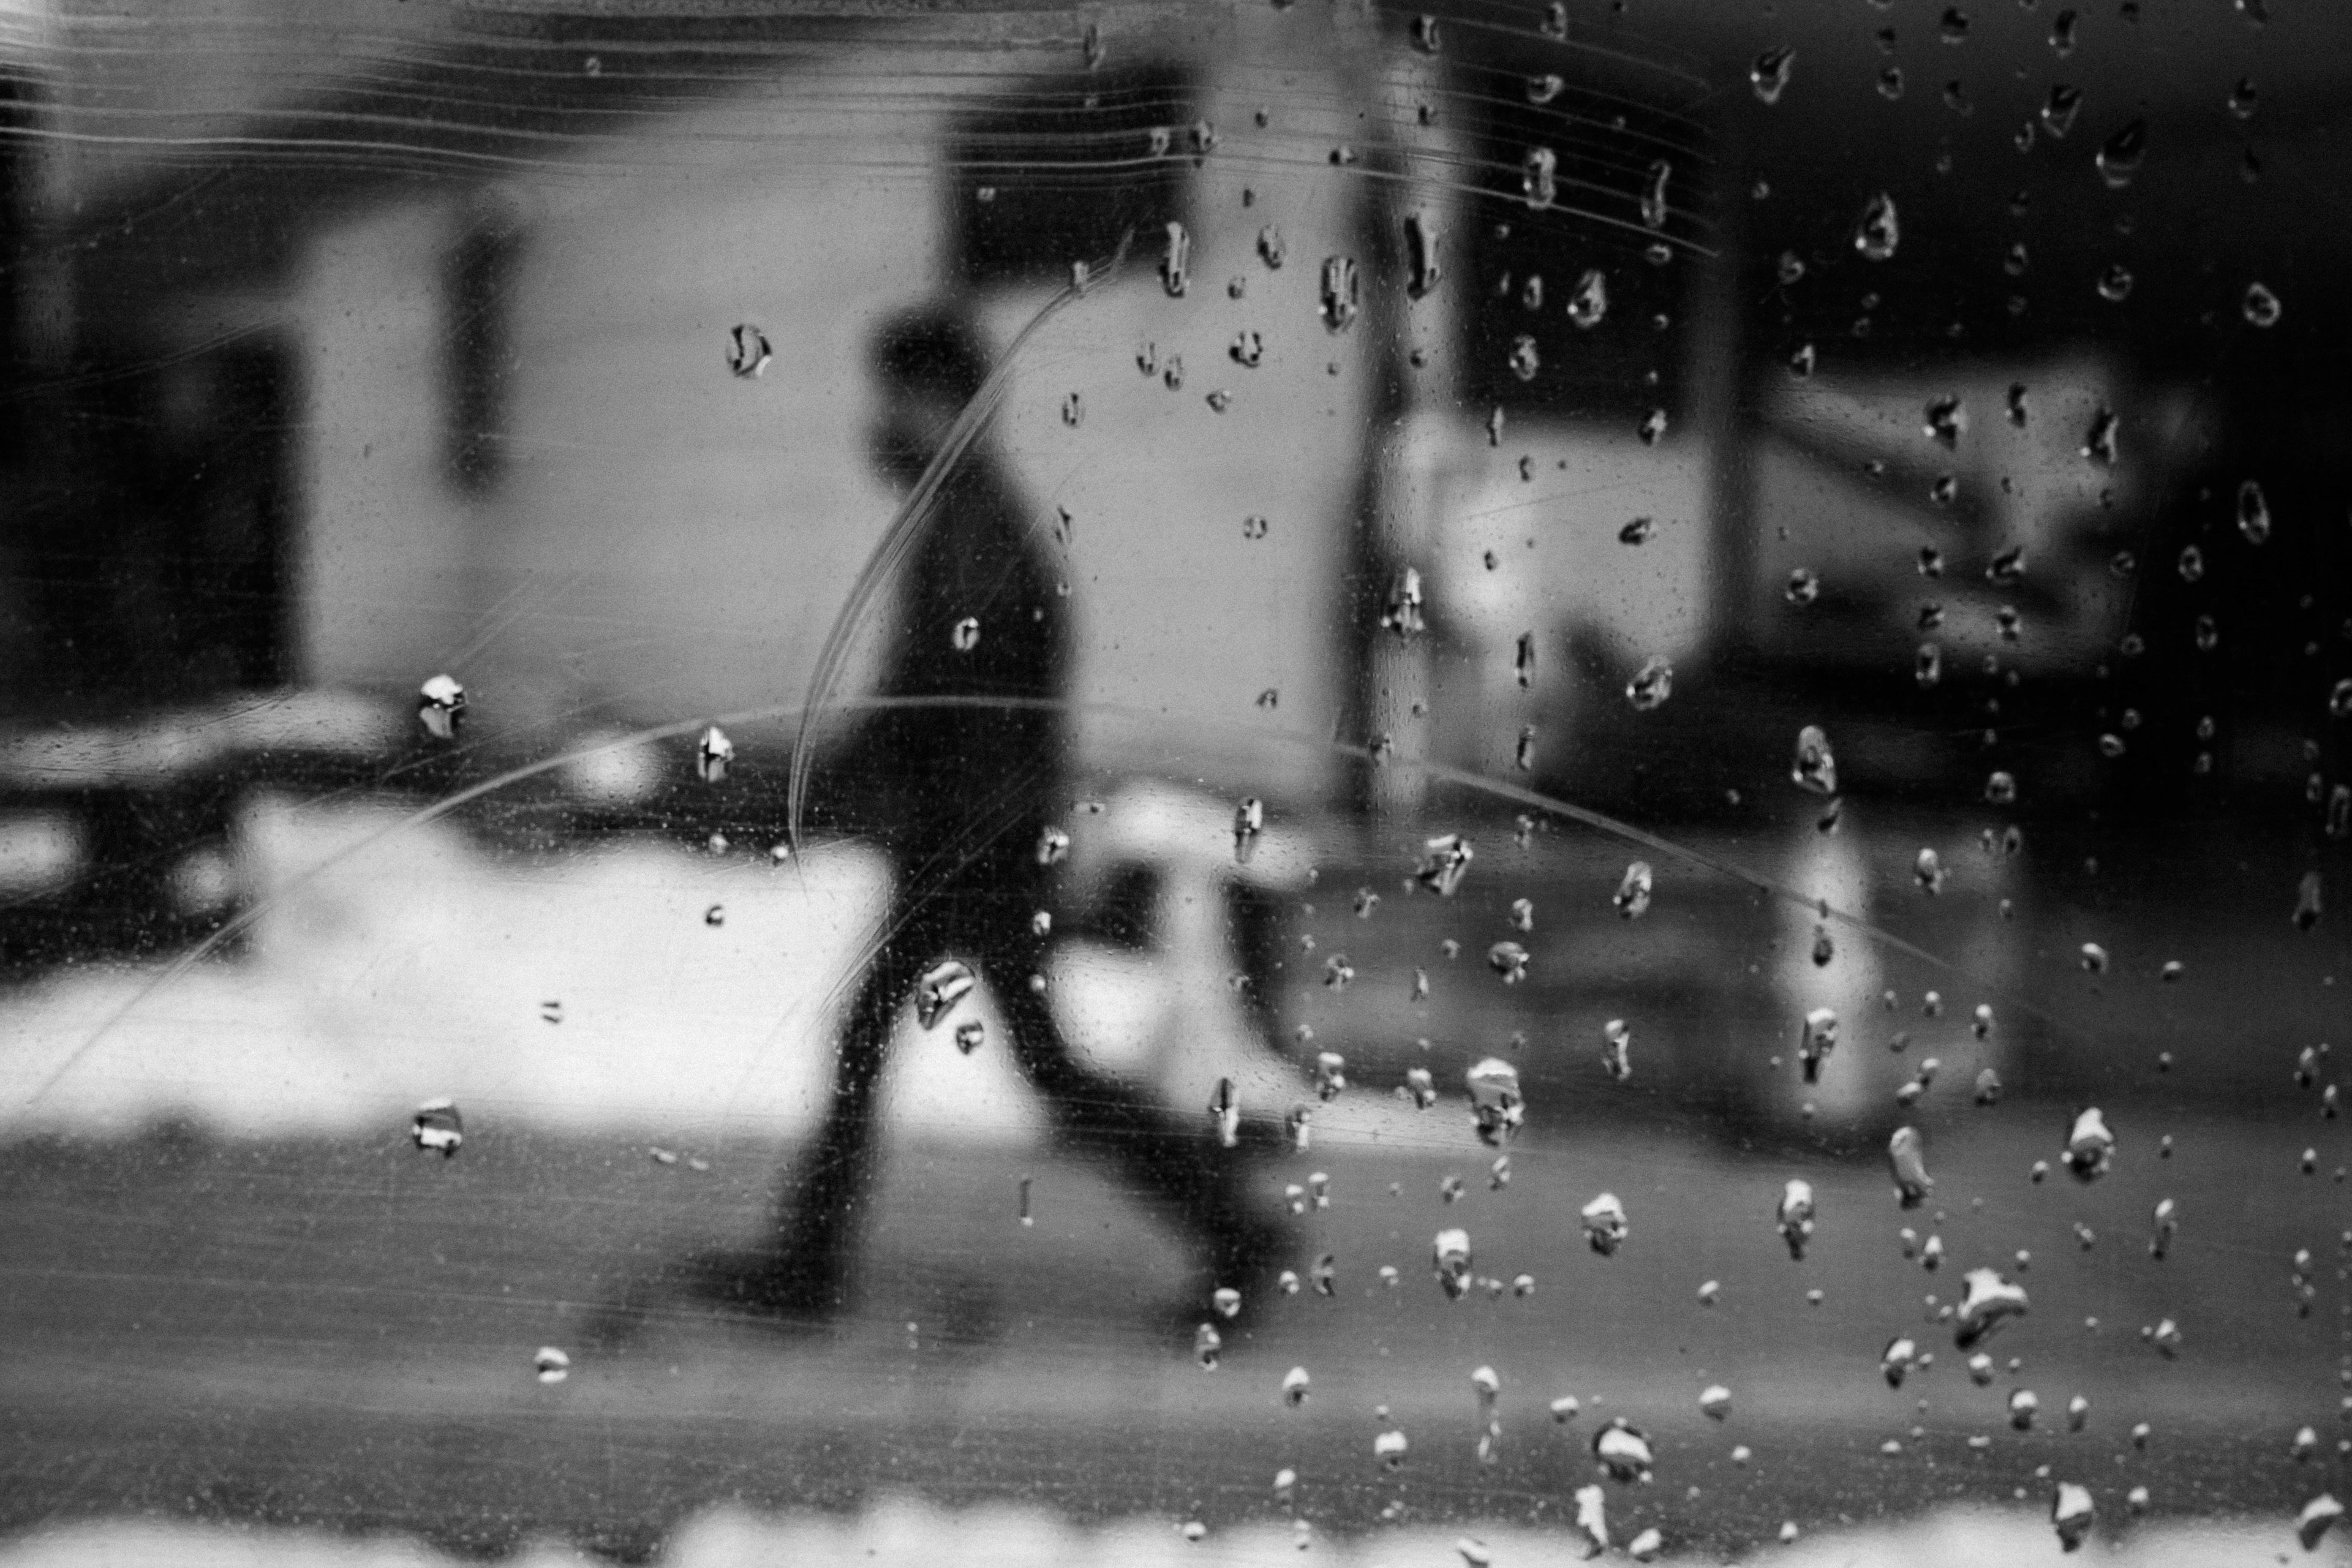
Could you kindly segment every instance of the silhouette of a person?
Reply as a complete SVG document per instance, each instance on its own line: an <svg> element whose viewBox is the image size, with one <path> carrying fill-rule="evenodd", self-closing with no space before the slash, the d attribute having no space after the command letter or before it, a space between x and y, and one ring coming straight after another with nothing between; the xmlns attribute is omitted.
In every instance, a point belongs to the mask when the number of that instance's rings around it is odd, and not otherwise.
<svg viewBox="0 0 2352 1568"><path fill-rule="evenodd" d="M823 813L870 830L894 863L893 903L840 1028L832 1096L822 1129L792 1173L768 1258L736 1289L744 1305L786 1317L824 1317L846 1304L875 1175L877 1100L891 1034L926 971L948 957L964 962L991 986L1008 1028L1007 1049L1048 1102L1055 1130L1071 1144L1110 1161L1144 1196L1191 1231L1213 1281L1244 1285L1270 1262L1281 1229L1246 1201L1247 1164L1211 1136L1204 1117L1180 1119L1137 1087L1088 1068L1066 1046L1042 986L1050 934L1034 917L1051 908L1055 872L1040 842L1068 799L1065 716L1049 706L875 710L845 752L824 771L850 806ZM988 447L978 442L961 459L934 502L910 559L883 696L1063 699L1070 663L1066 608L1050 557ZM900 488L911 487L988 373L986 357L964 316L950 307L924 307L887 322L877 338L875 366L884 396L875 456Z"/></svg>

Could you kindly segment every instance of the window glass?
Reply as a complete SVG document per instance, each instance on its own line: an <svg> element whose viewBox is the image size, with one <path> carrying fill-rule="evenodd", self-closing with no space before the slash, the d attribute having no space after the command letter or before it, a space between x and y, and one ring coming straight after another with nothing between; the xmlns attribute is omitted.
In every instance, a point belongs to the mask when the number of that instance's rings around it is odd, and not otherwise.
<svg viewBox="0 0 2352 1568"><path fill-rule="evenodd" d="M2340 1563L2352 1443L2352 1148L2341 1113L2352 804L2352 531L2339 250L2352 16L2313 0L1467 0L1428 12L1339 0L1064 7L642 0L0 0L0 1563L1310 1561Z"/></svg>

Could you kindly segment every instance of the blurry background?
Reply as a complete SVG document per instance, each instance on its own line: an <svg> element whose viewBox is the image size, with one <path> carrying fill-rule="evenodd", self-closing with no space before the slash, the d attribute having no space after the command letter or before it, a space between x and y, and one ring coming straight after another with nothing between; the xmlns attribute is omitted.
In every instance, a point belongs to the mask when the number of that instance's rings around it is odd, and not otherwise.
<svg viewBox="0 0 2352 1568"><path fill-rule="evenodd" d="M2323 1485L2343 1496L2345 1131L2321 1110L2340 1001L2352 622L2341 230L2352 20L2308 0L1479 4L1425 13L1331 0L1066 8L17 0L0 8L0 1066L10 1530L156 1513L411 1538L462 1552L866 1551L887 1510L1019 1501L1070 1552L1181 1545L1288 1552L1294 1518L1369 1553L1510 1526L1524 1552L1567 1551L1591 1428L1621 1407L1659 1442L1658 1485L1612 1494L1612 1517L1700 1554L1948 1504L2046 1507L2053 1474L2093 1483L2111 1537L2137 1484L2172 1524L2133 1550L2271 1553ZM1298 1216L1297 1272L1333 1252L1342 1286L1255 1311L1210 1377L1191 1353L1205 1303L1181 1239L1066 1150L1005 1054L904 1028L861 1311L819 1334L777 1338L664 1292L677 1259L755 1236L827 1092L832 1019L887 895L877 839L827 835L786 860L784 776L819 647L898 504L873 462L876 327L923 301L963 302L1001 352L1083 261L1094 281L1014 356L989 441L1051 547L1076 628L1076 791L1049 992L1080 1048L1193 1116L1227 1076L1260 1114L1316 1103L1313 1145L1265 1165L1265 1197L1327 1171L1333 1206ZM1891 1392L1879 1351L2022 1250L2035 1305L1986 1388L1951 1364ZM1507 1187L1471 1136L1465 1069L1499 1053L1528 1096ZM1244 876L1281 899L1282 984L1250 1007L1223 895ZM1535 1293L1446 1304L1421 1261L1446 1224ZM2091 1102L2123 1139L2106 1183L2027 1180ZM1881 1152L1900 1121L1927 1131L1939 1209L1897 1212ZM1475 1458L1476 1364L1501 1372L1512 1435L1498 1469ZM1790 1175L1822 1194L1817 1248L1792 1265L1770 1220ZM1458 897L1412 890L1426 839L1452 832L1478 852ZM464 1153L425 1163L407 1119L444 1094L467 1114ZM1605 1187L1633 1213L1622 1256L1586 1250L1575 1212ZM419 683L446 671L469 696L455 743L417 723ZM864 1518L727 1537L715 1504ZM1835 745L1836 802L1790 782L1803 725ZM1799 1021L1827 1005L1842 1033L1816 1083L1796 1071ZM906 627L887 606L856 644L853 696ZM697 778L696 735L717 718L739 749L723 783ZM1654 906L1628 921L1611 900L1634 858L1654 868ZM1270 824L1247 870L1230 837L1245 795ZM1919 1275L1901 1226L1943 1235L1952 1267ZM2056 1554L2042 1526L1952 1551ZM2149 1210L2178 1194L2181 1238L2150 1258ZM1603 1070L1608 1020L1633 1029L1633 1076ZM1314 1101L1318 1052L1344 1054L1349 1089ZM2005 1425L2018 1383L2039 1385L2041 1429ZM1426 626L1385 626L1410 569ZM2189 1338L2174 1361L2136 1331L2169 1316ZM541 1343L570 1347L565 1384L533 1380ZM1418 1067L1443 1095L1425 1114L1394 1094ZM1415 1443L1397 1473L1370 1446L1392 1425ZM1304 1411L1276 1392L1294 1361L1317 1380ZM1726 1429L1694 1403L1717 1380L1736 1392ZM1506 940L1531 955L1508 986L1486 959Z"/></svg>

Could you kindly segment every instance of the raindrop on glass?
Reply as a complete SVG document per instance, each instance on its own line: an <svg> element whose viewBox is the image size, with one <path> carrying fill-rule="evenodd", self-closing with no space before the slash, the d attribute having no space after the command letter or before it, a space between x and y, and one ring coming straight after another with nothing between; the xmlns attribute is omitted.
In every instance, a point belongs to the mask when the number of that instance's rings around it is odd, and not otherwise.
<svg viewBox="0 0 2352 1568"><path fill-rule="evenodd" d="M454 1100L441 1097L421 1105L412 1118L411 1137L414 1146L420 1152L439 1153L446 1159L454 1157L463 1143L462 1120Z"/></svg>
<svg viewBox="0 0 2352 1568"><path fill-rule="evenodd" d="M1670 699L1673 690L1674 670L1671 662L1662 656L1653 656L1645 661L1629 680L1625 689L1626 700L1638 710L1646 711L1654 710Z"/></svg>
<svg viewBox="0 0 2352 1568"><path fill-rule="evenodd" d="M2147 129L2146 121L2135 119L2114 133L2101 148L2095 160L2098 171L2110 187L2120 188L2128 184L2142 164L2147 152Z"/></svg>
<svg viewBox="0 0 2352 1568"><path fill-rule="evenodd" d="M419 721L431 735L439 740L448 741L456 738L467 705L467 695L461 685L444 672L428 679L420 687Z"/></svg>
<svg viewBox="0 0 2352 1568"><path fill-rule="evenodd" d="M1900 242L1899 220L1896 208L1892 196L1883 192L1870 198L1857 222L1853 237L1854 247L1866 259L1884 262L1894 258Z"/></svg>
<svg viewBox="0 0 2352 1568"><path fill-rule="evenodd" d="M1649 909L1654 885L1654 873L1648 862L1636 860L1628 865L1612 897L1612 903L1621 918L1630 921L1641 917Z"/></svg>
<svg viewBox="0 0 2352 1568"><path fill-rule="evenodd" d="M1354 322L1360 310L1358 270L1355 262L1348 257L1334 255L1325 258L1320 274L1320 313L1327 329L1334 333L1345 331Z"/></svg>
<svg viewBox="0 0 2352 1568"><path fill-rule="evenodd" d="M1521 170L1523 196L1530 209L1542 210L1553 205L1557 198L1557 154L1549 147L1531 147L1524 153Z"/></svg>
<svg viewBox="0 0 2352 1568"><path fill-rule="evenodd" d="M1749 80L1758 99L1768 106L1777 104L1790 79L1795 51L1792 46L1773 46L1763 50L1756 56L1750 67Z"/></svg>
<svg viewBox="0 0 2352 1568"><path fill-rule="evenodd" d="M726 357L729 369L737 378L751 379L760 377L772 361L771 345L763 331L756 325L742 323L733 328L730 335Z"/></svg>
<svg viewBox="0 0 2352 1568"><path fill-rule="evenodd" d="M1518 1073L1509 1062L1498 1058L1486 1058L1468 1069L1465 1081L1471 1096L1475 1128L1481 1142L1493 1148L1507 1144L1523 1121L1525 1110Z"/></svg>

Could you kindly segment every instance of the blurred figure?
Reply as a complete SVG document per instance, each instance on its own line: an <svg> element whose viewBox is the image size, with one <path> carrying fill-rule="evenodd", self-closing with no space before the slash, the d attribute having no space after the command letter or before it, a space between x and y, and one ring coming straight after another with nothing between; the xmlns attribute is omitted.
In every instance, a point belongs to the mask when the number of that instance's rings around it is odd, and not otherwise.
<svg viewBox="0 0 2352 1568"><path fill-rule="evenodd" d="M1078 1146L1113 1159L1138 1190L1192 1231L1214 1283L1244 1286L1268 1264L1281 1234L1276 1220L1252 1212L1245 1194L1246 1165L1192 1119L1181 1120L1136 1086L1087 1068L1066 1045L1044 990L1056 849L1047 846L1055 809L1069 800L1064 714L1038 707L882 710L870 714L846 753L826 770L840 790L819 812L870 832L893 860L894 900L840 1028L833 1097L822 1129L792 1173L771 1252L729 1281L728 1294L751 1308L785 1317L825 1317L846 1305L865 1212L874 1194L878 1092L893 1028L926 972L944 959L961 959L991 986L1008 1025L1013 1059L1047 1099L1056 1128ZM971 696L1057 700L1068 690L1067 616L1052 566L993 454L983 442L965 453L936 499L908 565L896 643L879 693L890 697ZM887 324L877 342L875 369L884 395L875 457L895 484L911 489L989 369L966 316L945 306L919 309Z"/></svg>

